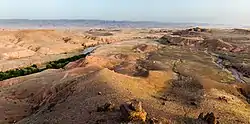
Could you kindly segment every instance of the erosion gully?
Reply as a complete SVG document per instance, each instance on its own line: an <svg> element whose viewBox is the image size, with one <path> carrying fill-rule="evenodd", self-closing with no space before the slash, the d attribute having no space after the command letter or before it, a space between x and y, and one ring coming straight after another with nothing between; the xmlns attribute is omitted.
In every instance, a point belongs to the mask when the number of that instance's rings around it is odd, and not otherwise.
<svg viewBox="0 0 250 124"><path fill-rule="evenodd" d="M228 67L223 64L223 60L224 61L228 60L226 59L220 55L219 54L211 53L207 53L210 55L214 58L216 58L214 62L216 63L216 65L222 69L226 69L227 71L231 72L235 79L239 82L243 83L247 83L243 78L243 74L235 69L231 67Z"/></svg>

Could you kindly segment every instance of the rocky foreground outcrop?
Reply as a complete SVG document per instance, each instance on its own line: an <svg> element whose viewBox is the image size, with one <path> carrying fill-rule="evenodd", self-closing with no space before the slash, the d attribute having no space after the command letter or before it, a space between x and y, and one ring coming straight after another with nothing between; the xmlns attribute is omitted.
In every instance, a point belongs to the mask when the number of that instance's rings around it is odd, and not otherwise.
<svg viewBox="0 0 250 124"><path fill-rule="evenodd" d="M142 103L140 101L136 100L133 100L129 101L125 103L120 106L120 110L122 114L123 119L126 121L134 123L141 123L145 122L147 118L147 114L143 108L142 107Z"/></svg>

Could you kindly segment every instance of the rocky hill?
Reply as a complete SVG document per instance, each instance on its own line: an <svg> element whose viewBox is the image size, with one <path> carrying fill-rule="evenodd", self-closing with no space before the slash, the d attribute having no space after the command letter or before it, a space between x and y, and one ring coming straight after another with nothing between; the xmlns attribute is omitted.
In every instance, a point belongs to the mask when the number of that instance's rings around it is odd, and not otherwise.
<svg viewBox="0 0 250 124"><path fill-rule="evenodd" d="M0 82L0 123L38 124L43 123L60 123L92 124L131 123L170 124L178 123L183 124L245 124L250 123L250 83L249 76L250 58L249 53L250 35L246 34L245 31L232 29L228 30L194 28L194 29L166 31L154 29L155 30L117 30L113 31L97 30L85 31L82 39L87 39L100 44L90 55L86 57L70 63L63 68L59 69L48 69L38 73L6 80ZM75 49L84 44L86 48L88 42L72 40L80 35L80 31L76 31L66 38L59 37L60 40L56 41L47 46L53 48L53 44L60 49L64 49L57 42L70 45L66 49L76 45ZM48 34L43 31L38 31L46 36ZM107 45L99 43L107 41ZM113 41L112 38L119 39ZM109 32L117 32L112 34ZM102 40L106 38L110 40ZM55 38L56 35L52 33Z"/></svg>

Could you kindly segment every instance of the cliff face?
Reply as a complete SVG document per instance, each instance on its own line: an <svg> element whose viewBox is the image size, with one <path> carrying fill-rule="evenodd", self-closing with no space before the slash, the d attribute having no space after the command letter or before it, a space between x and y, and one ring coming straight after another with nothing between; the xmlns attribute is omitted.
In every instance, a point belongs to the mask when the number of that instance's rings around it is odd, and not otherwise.
<svg viewBox="0 0 250 124"><path fill-rule="evenodd" d="M153 31L152 30L147 33L144 31L133 31L135 39L122 40L99 46L91 55L87 57L68 64L64 69L48 70L27 76L10 79L0 82L0 123L52 123L121 123L127 121L138 120L150 123L215 123L218 121L221 123L250 123L249 90L249 83L247 73L249 60L248 50L250 41L234 40L243 37L250 37L247 35L238 34L233 31L221 30L184 30L188 32L203 33L201 37L186 35L191 33L180 34L177 36L169 32ZM145 36L155 36L159 37L165 35L163 38L154 40L150 38L147 39L137 38L141 36L145 38ZM235 48L240 48L244 46L242 51L231 51L231 46ZM125 33L119 32L119 37L130 37ZM94 34L92 29L90 34L101 36L102 30ZM244 84L237 79L237 73L241 80L244 80ZM134 101L133 98L140 102L127 102ZM225 50L220 48L225 46ZM234 68L237 72L233 73ZM178 36L178 40L174 39ZM70 42L70 40L63 39Z"/></svg>

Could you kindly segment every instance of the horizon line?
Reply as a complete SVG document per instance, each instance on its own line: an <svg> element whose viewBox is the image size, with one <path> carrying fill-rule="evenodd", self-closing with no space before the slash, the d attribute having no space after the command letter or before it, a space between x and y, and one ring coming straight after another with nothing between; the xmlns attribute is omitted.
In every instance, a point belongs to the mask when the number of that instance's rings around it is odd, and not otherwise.
<svg viewBox="0 0 250 124"><path fill-rule="evenodd" d="M36 21L40 21L42 20L47 21L51 21L66 20L79 21L77 20L81 21L79 20L90 21L108 21L112 22L110 21L119 22L142 22L151 23L149 22L158 23L166 23L164 24L169 23L184 24L213 24L215 23L201 22L190 22L186 21L188 22L182 21L184 22L176 21L177 22L171 21L153 21L137 20L119 20L103 19L82 19L84 18L80 19L71 19L63 18L59 19L47 18L40 18L42 19L36 18L32 19L24 18L0 18L0 20L23 20ZM223 25L221 24L216 23L217 26L217 24L219 25Z"/></svg>

